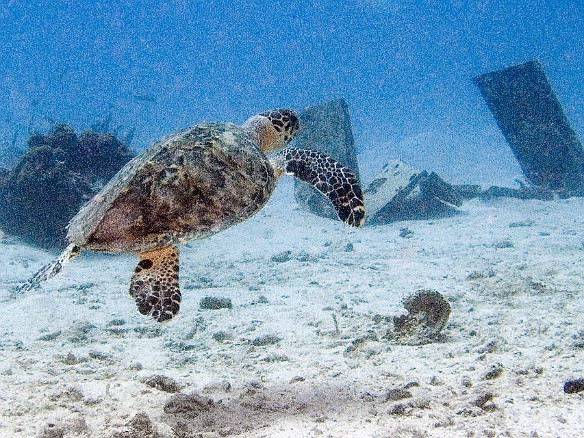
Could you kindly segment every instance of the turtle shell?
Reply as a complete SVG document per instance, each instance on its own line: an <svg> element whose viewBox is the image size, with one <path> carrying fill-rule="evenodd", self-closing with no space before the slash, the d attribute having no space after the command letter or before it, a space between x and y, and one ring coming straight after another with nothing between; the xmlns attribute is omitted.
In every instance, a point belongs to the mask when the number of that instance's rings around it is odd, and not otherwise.
<svg viewBox="0 0 584 438"><path fill-rule="evenodd" d="M68 238L72 243L91 250L113 252L139 251L183 243L193 239L203 238L243 221L255 213L266 203L274 189L276 182L273 168L253 137L246 129L230 123L209 123L194 126L153 145L124 166L84 208L69 223Z"/></svg>

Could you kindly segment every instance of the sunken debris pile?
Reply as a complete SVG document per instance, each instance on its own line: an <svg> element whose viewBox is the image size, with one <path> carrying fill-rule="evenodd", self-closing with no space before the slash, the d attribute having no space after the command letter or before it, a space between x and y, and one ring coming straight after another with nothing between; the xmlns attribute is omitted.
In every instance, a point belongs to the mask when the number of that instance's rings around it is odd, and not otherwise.
<svg viewBox="0 0 584 438"><path fill-rule="evenodd" d="M77 136L68 125L57 125L47 134L34 134L29 137L27 149L16 166L0 179L0 224L5 232L18 236L24 240L45 248L59 248L66 245L66 225L84 203L88 200L134 155L125 145L110 134L104 134L88 131Z"/></svg>

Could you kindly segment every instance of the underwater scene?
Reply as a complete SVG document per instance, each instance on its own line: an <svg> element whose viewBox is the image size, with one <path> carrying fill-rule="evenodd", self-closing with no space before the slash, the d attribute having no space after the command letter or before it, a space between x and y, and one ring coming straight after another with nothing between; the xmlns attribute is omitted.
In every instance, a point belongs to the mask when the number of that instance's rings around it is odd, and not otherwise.
<svg viewBox="0 0 584 438"><path fill-rule="evenodd" d="M210 438L215 437L584 437L584 2L577 0L542 1L528 0L414 1L372 0L269 2L264 0L37 2L0 1L0 375L0 437Z"/></svg>

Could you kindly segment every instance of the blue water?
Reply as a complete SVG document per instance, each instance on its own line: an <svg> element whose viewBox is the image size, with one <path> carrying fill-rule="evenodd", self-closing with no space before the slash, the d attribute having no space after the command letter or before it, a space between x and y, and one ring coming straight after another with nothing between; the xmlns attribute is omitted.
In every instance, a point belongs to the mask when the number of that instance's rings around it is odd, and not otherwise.
<svg viewBox="0 0 584 438"><path fill-rule="evenodd" d="M550 202L507 200L462 205L466 214L442 220L416 221L353 230L275 200L262 214L209 240L181 246L182 311L169 325L161 325L139 314L127 288L137 260L132 256L83 256L40 289L16 295L12 292L46 262L52 253L31 247L0 229L0 301L4 309L0 331L0 436L59 436L57 425L77 419L95 436L132 436L128 425L144 410L166 438L179 415L168 415L165 405L173 396L140 383L142 377L158 374L174 378L188 392L207 394L214 404L195 398L178 425L213 437L248 432L257 436L308 436L295 433L272 435L275 430L311 431L312 436L358 436L362 428L377 436L550 436L583 436L582 396L562 393L563 382L583 378L584 250L583 198ZM293 1L4 0L0 2L0 167L17 159L4 153L14 138L16 147L24 149L29 131L47 131L56 122L71 124L78 133L111 116L110 128L123 135L135 128L133 148L139 151L166 134L201 121L228 120L240 123L257 112L274 107L302 108L342 97L349 105L362 175L366 181L389 159L400 158L420 170L436 171L449 182L512 185L521 171L472 79L477 75L534 59L540 61L578 136L584 141L584 0L529 0L411 1L353 0ZM387 339L389 321L403 312L401 299L417 290L436 289L450 301L453 313L443 341L422 346L401 345ZM203 311L198 304L205 295L230 298L234 309ZM388 396L396 388L408 388L415 398L397 402ZM265 334L282 339L274 345L254 345ZM294 202L290 184L278 196Z"/></svg>
<svg viewBox="0 0 584 438"><path fill-rule="evenodd" d="M119 1L81 2L67 1L33 2L13 0L0 4L0 132L5 143L18 128L18 143L24 145L28 128L47 129L54 120L68 123L81 130L111 113L113 126L122 131L137 127L133 146L139 149L171 131L204 120L231 120L239 123L260 110L281 106L300 108L343 96L350 106L357 145L363 149L390 141L394 146L394 152L413 162L423 151L406 152L395 143L426 132L447 133L448 139L440 142L441 147L460 147L473 142L467 131L487 128L496 132L495 123L471 79L475 75L533 59L540 59L569 117L580 137L584 132L584 1L419 1L413 2L370 0L277 2L259 1ZM450 154L443 163L452 161Z"/></svg>

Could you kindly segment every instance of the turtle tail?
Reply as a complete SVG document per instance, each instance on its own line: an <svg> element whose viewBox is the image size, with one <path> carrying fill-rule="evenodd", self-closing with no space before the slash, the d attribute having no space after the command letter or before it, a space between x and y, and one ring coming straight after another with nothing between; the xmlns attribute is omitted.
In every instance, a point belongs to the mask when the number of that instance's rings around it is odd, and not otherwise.
<svg viewBox="0 0 584 438"><path fill-rule="evenodd" d="M42 282L58 274L69 261L80 254L80 248L74 244L70 244L58 257L48 264L44 266L32 277L17 290L20 292L26 292L38 286Z"/></svg>
<svg viewBox="0 0 584 438"><path fill-rule="evenodd" d="M291 148L286 148L269 157L275 166L283 172L292 175L301 180L310 184L330 200L341 220L351 226L359 227L364 224L365 209L362 191L355 173L332 158L316 151Z"/></svg>

